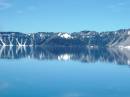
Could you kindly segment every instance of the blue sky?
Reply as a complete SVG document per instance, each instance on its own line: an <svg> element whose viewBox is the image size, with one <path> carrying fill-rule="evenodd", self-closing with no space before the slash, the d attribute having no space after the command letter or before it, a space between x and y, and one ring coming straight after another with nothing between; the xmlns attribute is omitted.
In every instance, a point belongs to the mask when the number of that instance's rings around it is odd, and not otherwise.
<svg viewBox="0 0 130 97"><path fill-rule="evenodd" d="M130 28L130 0L0 0L0 31L11 31L30 32L34 32L45 31L49 32L53 31L54 32L77 32L83 30L94 30L98 31L115 30L122 28Z"/></svg>

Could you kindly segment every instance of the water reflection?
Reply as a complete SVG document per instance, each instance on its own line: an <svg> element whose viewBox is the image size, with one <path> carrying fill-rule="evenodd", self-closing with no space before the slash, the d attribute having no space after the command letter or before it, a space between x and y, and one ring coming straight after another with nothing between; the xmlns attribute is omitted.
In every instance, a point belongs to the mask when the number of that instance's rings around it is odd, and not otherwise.
<svg viewBox="0 0 130 97"><path fill-rule="evenodd" d="M1 46L0 49L0 58L3 59L12 59L27 58L31 58L43 60L54 60L52 59L59 60L73 60L78 61L76 60L83 62L95 62L99 61L104 62L112 62L114 63L123 65L124 64L130 65L130 50L125 49L113 48L94 48L76 47L37 47L39 46L35 47L23 46L24 47L18 46Z"/></svg>

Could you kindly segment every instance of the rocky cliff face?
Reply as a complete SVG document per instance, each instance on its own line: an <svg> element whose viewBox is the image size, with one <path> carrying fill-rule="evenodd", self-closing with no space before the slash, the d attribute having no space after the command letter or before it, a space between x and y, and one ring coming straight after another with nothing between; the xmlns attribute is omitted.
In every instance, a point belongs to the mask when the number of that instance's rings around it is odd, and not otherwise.
<svg viewBox="0 0 130 97"><path fill-rule="evenodd" d="M129 48L130 46L130 29L120 29L122 30L112 31L105 32L87 31L75 32L71 33L57 32L58 33L50 32L42 32L27 34L22 33L18 32L0 32L0 45L3 46L37 46L35 45L42 46L83 46L98 47L96 46L105 47L111 47L115 46L120 47L124 47Z"/></svg>

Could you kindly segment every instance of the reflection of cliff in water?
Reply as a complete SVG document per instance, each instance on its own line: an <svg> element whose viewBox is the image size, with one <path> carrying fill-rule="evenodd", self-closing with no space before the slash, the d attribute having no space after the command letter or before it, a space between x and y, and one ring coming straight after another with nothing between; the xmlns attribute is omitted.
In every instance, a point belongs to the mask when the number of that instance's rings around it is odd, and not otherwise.
<svg viewBox="0 0 130 97"><path fill-rule="evenodd" d="M31 58L43 60L47 60L45 59L52 60L54 59L59 60L72 60L84 62L94 62L98 61L105 62L111 62L119 64L130 64L130 51L126 49L108 48L89 48L71 47L41 47L28 47L10 46L1 46L0 49L0 58L3 59L10 59L27 58Z"/></svg>

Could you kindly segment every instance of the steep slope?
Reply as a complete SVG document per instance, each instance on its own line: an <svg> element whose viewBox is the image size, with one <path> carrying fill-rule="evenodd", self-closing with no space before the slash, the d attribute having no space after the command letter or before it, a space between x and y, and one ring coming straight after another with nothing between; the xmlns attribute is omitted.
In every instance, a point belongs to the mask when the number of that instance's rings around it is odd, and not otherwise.
<svg viewBox="0 0 130 97"><path fill-rule="evenodd" d="M121 30L113 31L102 32L90 31L85 31L69 33L65 32L55 32L57 33L51 32L42 32L27 34L22 33L18 32L0 32L0 45L3 46L37 46L70 46L68 47L77 46L94 47L119 47L126 48L130 47L130 29L119 29Z"/></svg>

